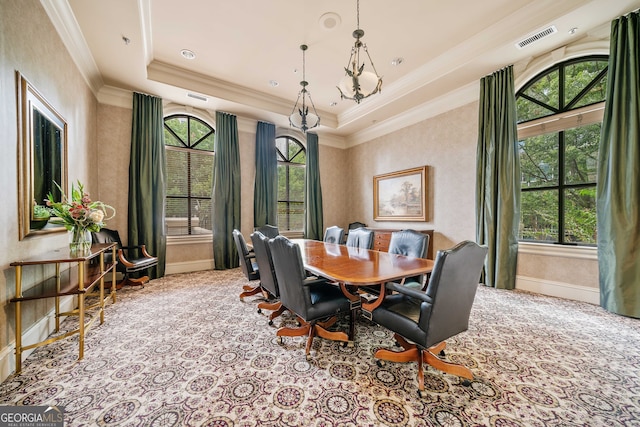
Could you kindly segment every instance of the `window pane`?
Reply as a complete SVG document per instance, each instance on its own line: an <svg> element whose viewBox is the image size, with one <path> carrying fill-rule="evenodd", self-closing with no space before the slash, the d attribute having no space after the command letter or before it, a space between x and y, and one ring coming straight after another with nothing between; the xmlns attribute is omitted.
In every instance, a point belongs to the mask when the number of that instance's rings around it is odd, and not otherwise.
<svg viewBox="0 0 640 427"><path fill-rule="evenodd" d="M298 203L290 203L290 210L289 214L290 218L289 230L298 231L302 231L304 222L304 205L303 201Z"/></svg>
<svg viewBox="0 0 640 427"><path fill-rule="evenodd" d="M276 141L276 147L279 161L287 161L288 159L288 139L286 138L277 138Z"/></svg>
<svg viewBox="0 0 640 427"><path fill-rule="evenodd" d="M173 137L165 140L165 144L171 145L182 146L187 145L187 118L184 116L174 116L176 117L167 118L164 122L166 127L170 128L177 136L181 142L180 142ZM170 133L165 128L165 136Z"/></svg>
<svg viewBox="0 0 640 427"><path fill-rule="evenodd" d="M188 153L183 151L166 149L167 178L167 196L188 196L188 184L187 179L188 175Z"/></svg>
<svg viewBox="0 0 640 427"><path fill-rule="evenodd" d="M558 190L541 190L539 191L530 191L522 192L521 197L521 211L520 234L519 238L523 240L544 241L548 241L553 242L558 241Z"/></svg>
<svg viewBox="0 0 640 427"><path fill-rule="evenodd" d="M518 97L516 101L517 113L517 122L519 123L550 115L555 113L554 111L544 107L529 100L523 97Z"/></svg>
<svg viewBox="0 0 640 427"><path fill-rule="evenodd" d="M212 204L211 199L192 199L192 203L191 234L212 234L211 212Z"/></svg>
<svg viewBox="0 0 640 427"><path fill-rule="evenodd" d="M597 244L596 215L596 186L583 188L567 189L565 192L565 211L564 216L565 238L565 242L570 242L588 244Z"/></svg>
<svg viewBox="0 0 640 427"><path fill-rule="evenodd" d="M190 129L190 141L192 147L200 150L213 151L214 147L214 135L211 128L209 126L195 118L191 118ZM208 136L204 138L207 134ZM203 137L204 139L200 141Z"/></svg>
<svg viewBox="0 0 640 427"><path fill-rule="evenodd" d="M165 145L182 147L185 145L177 138L165 127L164 130Z"/></svg>
<svg viewBox="0 0 640 427"><path fill-rule="evenodd" d="M565 67L565 105L567 105L586 87L594 80L601 71L605 69L608 65L606 61L583 61L574 64L570 64ZM606 79L602 79L593 89L589 91L586 97L580 100L579 104L574 107L586 105L596 102L600 102L605 100Z"/></svg>
<svg viewBox="0 0 640 427"><path fill-rule="evenodd" d="M278 192L277 196L278 200L288 200L287 185L287 181L286 177L289 166L285 165L278 165L277 169L278 179Z"/></svg>
<svg viewBox="0 0 640 427"><path fill-rule="evenodd" d="M289 179L289 200L292 201L304 202L305 186L305 169L302 167L289 167L290 174Z"/></svg>
<svg viewBox="0 0 640 427"><path fill-rule="evenodd" d="M601 124L598 123L590 125L572 129L565 131L565 184L595 183L597 175L597 161L599 145Z"/></svg>
<svg viewBox="0 0 640 427"><path fill-rule="evenodd" d="M205 197L210 198L212 195L213 168L214 156L206 154L199 154L196 150L190 154L191 158L191 197Z"/></svg>
<svg viewBox="0 0 640 427"><path fill-rule="evenodd" d="M524 92L528 96L556 109L559 109L559 74L558 70L555 70L541 77Z"/></svg>
<svg viewBox="0 0 640 427"><path fill-rule="evenodd" d="M166 204L165 221L166 225L167 235L188 235L188 199L166 198Z"/></svg>
<svg viewBox="0 0 640 427"><path fill-rule="evenodd" d="M536 136L519 141L521 176L521 184L522 188L535 188L553 186L558 184L558 134L553 133Z"/></svg>

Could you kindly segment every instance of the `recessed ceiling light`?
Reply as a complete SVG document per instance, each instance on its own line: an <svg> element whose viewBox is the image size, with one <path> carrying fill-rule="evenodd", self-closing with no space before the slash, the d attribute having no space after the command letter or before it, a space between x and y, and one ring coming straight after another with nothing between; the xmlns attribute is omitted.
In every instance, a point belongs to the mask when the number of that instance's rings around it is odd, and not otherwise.
<svg viewBox="0 0 640 427"><path fill-rule="evenodd" d="M341 22L341 17L337 13L329 12L322 15L319 20L320 27L325 30L330 31L340 26Z"/></svg>
<svg viewBox="0 0 640 427"><path fill-rule="evenodd" d="M270 80L269 83L269 84L271 87L275 87L279 86L279 82L274 80Z"/></svg>
<svg viewBox="0 0 640 427"><path fill-rule="evenodd" d="M575 35L578 29L577 27L573 27L567 31L571 35Z"/></svg>
<svg viewBox="0 0 640 427"><path fill-rule="evenodd" d="M404 60L402 57L397 57L393 59L392 58L391 65L396 66L400 65Z"/></svg>
<svg viewBox="0 0 640 427"><path fill-rule="evenodd" d="M182 49L180 53L186 59L190 60L195 59L196 55L194 52L188 49Z"/></svg>

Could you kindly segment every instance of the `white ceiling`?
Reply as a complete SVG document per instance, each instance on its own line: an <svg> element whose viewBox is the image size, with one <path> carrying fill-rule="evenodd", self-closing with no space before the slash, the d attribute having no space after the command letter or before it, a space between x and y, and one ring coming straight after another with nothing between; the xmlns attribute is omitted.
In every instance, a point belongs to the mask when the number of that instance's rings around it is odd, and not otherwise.
<svg viewBox="0 0 640 427"><path fill-rule="evenodd" d="M535 57L583 38L606 38L611 20L640 7L640 0L362 0L360 4L360 26L365 32L364 40L383 82L382 92L359 103L341 99L336 85L344 74L354 40L351 34L356 27L356 0L84 0L41 0L74 58L99 99L117 88L154 94L168 101L212 111L221 110L252 118L271 121L282 127L289 127L288 120L300 88L302 62L301 43L309 46L306 55L306 78L311 96L321 118L317 133L346 143L353 142L373 128L380 127L453 93L460 93L460 103L470 102L477 93L478 79L509 64L526 63ZM550 25L555 25L559 32L521 50L514 43ZM324 28L322 16L328 13L337 14L341 22L332 29ZM192 61L180 56L181 49L191 49L197 56ZM205 96L206 102L187 97L187 92ZM391 66L391 60L397 57L404 58L400 66ZM280 83L276 88L269 85L271 79ZM576 27L575 35L568 31Z"/></svg>

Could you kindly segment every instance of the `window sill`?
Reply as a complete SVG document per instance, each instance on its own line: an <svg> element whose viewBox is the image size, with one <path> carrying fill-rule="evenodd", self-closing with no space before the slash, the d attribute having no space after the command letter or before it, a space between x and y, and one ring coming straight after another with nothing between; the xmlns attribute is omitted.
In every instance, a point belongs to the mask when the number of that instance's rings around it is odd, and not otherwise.
<svg viewBox="0 0 640 427"><path fill-rule="evenodd" d="M519 242L518 254L527 254L543 256L557 257L561 257L579 259L597 260L597 247L559 245L543 243Z"/></svg>
<svg viewBox="0 0 640 427"><path fill-rule="evenodd" d="M204 244L213 242L212 234L208 234L204 235L197 235L175 236L167 236L167 246L189 245L194 244Z"/></svg>

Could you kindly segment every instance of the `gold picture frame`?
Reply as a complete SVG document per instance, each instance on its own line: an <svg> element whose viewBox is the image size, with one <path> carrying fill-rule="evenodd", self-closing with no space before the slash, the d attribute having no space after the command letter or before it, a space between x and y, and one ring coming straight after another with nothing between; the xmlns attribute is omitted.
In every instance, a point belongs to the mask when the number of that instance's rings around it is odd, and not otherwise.
<svg viewBox="0 0 640 427"><path fill-rule="evenodd" d="M374 194L374 221L427 221L427 165L415 168L374 176L373 180Z"/></svg>

